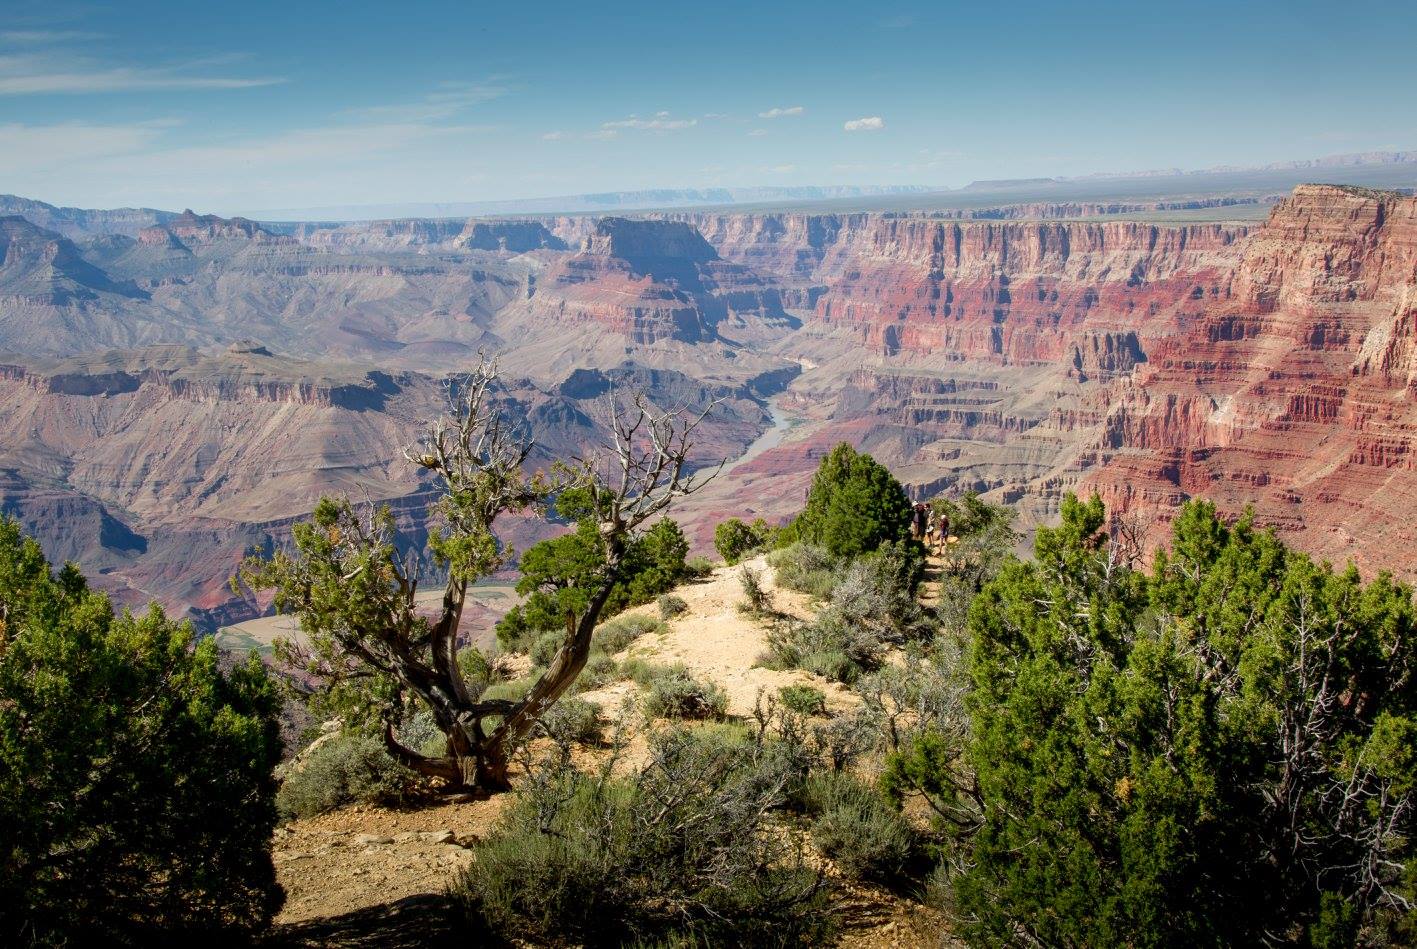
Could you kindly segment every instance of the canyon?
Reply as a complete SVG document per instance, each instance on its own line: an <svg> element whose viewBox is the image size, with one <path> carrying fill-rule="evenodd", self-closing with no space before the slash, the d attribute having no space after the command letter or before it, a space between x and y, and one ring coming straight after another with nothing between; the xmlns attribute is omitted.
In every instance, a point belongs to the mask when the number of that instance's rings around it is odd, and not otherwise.
<svg viewBox="0 0 1417 949"><path fill-rule="evenodd" d="M1184 498L1207 497L1232 516L1247 510L1296 546L1337 563L1417 577L1417 197L1349 186L1299 185L1258 220L1225 218L1254 197L1192 202L1210 220L1143 220L1133 212L1171 210L1124 200L919 212L714 211L277 225L184 212L25 212L13 199L0 220L0 500L55 556L76 560L126 604L154 598L210 629L262 609L224 586L244 549L276 545L322 493L343 492L392 504L412 541L426 529L427 485L400 454L418 426L441 408L445 382L484 350L500 355L506 407L538 437L536 464L595 450L607 394L638 387L661 405L717 401L695 461L729 467L676 513L702 549L724 515L782 518L797 508L818 458L846 439L886 462L915 496L974 491L1017 506L1025 529L1051 520L1065 491L1100 492L1113 512L1155 533ZM529 519L508 525L508 542L519 547L552 528Z"/></svg>

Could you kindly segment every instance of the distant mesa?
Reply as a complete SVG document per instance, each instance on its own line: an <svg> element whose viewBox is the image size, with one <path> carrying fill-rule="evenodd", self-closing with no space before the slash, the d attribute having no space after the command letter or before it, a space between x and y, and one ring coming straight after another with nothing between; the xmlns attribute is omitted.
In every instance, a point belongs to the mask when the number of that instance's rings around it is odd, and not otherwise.
<svg viewBox="0 0 1417 949"><path fill-rule="evenodd" d="M548 230L543 223L528 221L489 221L469 220L457 241L457 245L470 250L504 251L514 253L524 253L539 249L562 250L568 249L566 243Z"/></svg>
<svg viewBox="0 0 1417 949"><path fill-rule="evenodd" d="M960 190L969 191L992 190L1007 190L1054 185L1058 183L1058 179L1046 177L1038 178L1006 179L989 179L972 181Z"/></svg>
<svg viewBox="0 0 1417 949"><path fill-rule="evenodd" d="M647 220L611 217L600 220L583 245L582 252L590 255L614 257L633 263L661 260L680 260L703 263L718 259L718 254L695 227L681 221Z"/></svg>
<svg viewBox="0 0 1417 949"><path fill-rule="evenodd" d="M73 240L108 234L135 236L143 228L167 222L177 216L172 212L146 208L124 208L105 210L59 207L43 202L12 195L0 195L0 215L22 215L34 224Z"/></svg>
<svg viewBox="0 0 1417 949"><path fill-rule="evenodd" d="M248 338L235 341L228 345L226 352L235 355L248 355L273 356L272 352L265 346L258 341Z"/></svg>
<svg viewBox="0 0 1417 949"><path fill-rule="evenodd" d="M725 319L758 321L774 327L786 320L779 291L767 280L740 264L724 261L696 227L683 221L610 217L597 221L581 243L580 251L552 265L538 278L527 302L529 314L536 322L564 325L593 325L627 337L632 343L649 344L668 339L691 344L719 339L718 327ZM525 327L509 325L507 331L525 332Z"/></svg>
<svg viewBox="0 0 1417 949"><path fill-rule="evenodd" d="M138 235L139 241L148 245L170 246L175 242L183 244L206 244L229 240L292 243L294 239L276 234L253 221L242 217L224 218L212 214L200 215L187 208L183 213L165 223L143 229Z"/></svg>

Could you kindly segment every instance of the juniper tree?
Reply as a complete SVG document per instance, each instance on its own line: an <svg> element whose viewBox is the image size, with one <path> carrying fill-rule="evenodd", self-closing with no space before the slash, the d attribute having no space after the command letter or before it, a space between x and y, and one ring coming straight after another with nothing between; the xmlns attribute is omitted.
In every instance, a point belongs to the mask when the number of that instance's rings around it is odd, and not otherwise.
<svg viewBox="0 0 1417 949"><path fill-rule="evenodd" d="M255 657L222 672L213 640L197 639L189 623L171 622L155 604L139 615L115 611L107 596L90 588L72 563L52 571L36 541L23 536L15 520L0 518L0 945L153 944L222 936L247 937L266 926L283 901L269 849L276 818L274 768L281 758L277 690Z"/></svg>
<svg viewBox="0 0 1417 949"><path fill-rule="evenodd" d="M1407 943L1417 914L1417 619L1411 589L1382 574L1365 585L1353 567L1337 572L1293 551L1245 519L1225 525L1209 504L1190 502L1174 521L1171 547L1144 573L1109 527L1102 503L1066 497L1058 528L1038 530L1032 563L1011 558L975 601L969 618L970 734L964 743L936 740L919 745L893 768L895 785L933 795L967 832L953 887L964 935L981 943L1170 945Z"/></svg>
<svg viewBox="0 0 1417 949"><path fill-rule="evenodd" d="M911 544L912 505L904 489L885 466L844 442L837 445L821 462L813 478L804 509L787 531L787 539L799 539L825 547L834 557L849 558L874 551L888 541Z"/></svg>
<svg viewBox="0 0 1417 949"><path fill-rule="evenodd" d="M399 554L391 510L334 498L321 499L311 519L292 528L293 550L245 560L238 577L255 590L273 589L276 610L297 616L308 645L292 655L322 689L340 689L357 682L381 714L384 745L399 762L453 790L508 788L508 754L573 683L587 660L593 629L626 569L627 555L636 538L676 500L694 492L708 480L689 471L694 432L710 410L658 409L640 392L625 400L612 391L607 399L609 445L600 457L557 463L550 474L525 472L534 444L524 426L509 420L496 403L497 366L485 357L465 379L449 388L447 410L405 456L432 474L439 488L427 550ZM569 489L583 495L596 557L579 567L577 608L564 612L564 638L541 676L521 700L484 699L458 666L459 626L470 585L505 565L511 555L493 532L498 519L506 514L543 512L550 498ZM427 755L400 742L397 729L411 708L425 707L446 739L443 755ZM431 561L446 574L439 607L430 618L419 609L420 565Z"/></svg>

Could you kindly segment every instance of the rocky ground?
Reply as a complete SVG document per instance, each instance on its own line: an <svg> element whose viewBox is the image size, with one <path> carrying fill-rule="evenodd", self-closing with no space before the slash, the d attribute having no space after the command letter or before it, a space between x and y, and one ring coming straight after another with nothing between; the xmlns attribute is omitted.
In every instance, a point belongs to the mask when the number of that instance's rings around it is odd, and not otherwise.
<svg viewBox="0 0 1417 949"><path fill-rule="evenodd" d="M274 944L297 946L426 946L459 943L444 891L473 859L469 847L491 828L508 797L445 803L400 810L358 806L292 822L277 831L274 862L288 898L273 935ZM804 595L774 588L770 569L761 558L736 567L720 569L706 581L679 589L689 609L668 623L668 633L643 637L626 651L655 662L683 662L696 676L714 681L728 693L730 716L749 715L760 691L775 692L781 685L809 681L828 694L829 707L840 711L857 700L848 690L798 671L778 672L753 666L767 644L762 626L736 609L742 598L740 574L743 569L761 570L778 609L805 616L810 608ZM941 917L912 900L879 887L848 883L842 887L842 909L847 926L839 945L875 949L950 945ZM618 715L633 684L622 683L582 696L601 705L607 717Z"/></svg>

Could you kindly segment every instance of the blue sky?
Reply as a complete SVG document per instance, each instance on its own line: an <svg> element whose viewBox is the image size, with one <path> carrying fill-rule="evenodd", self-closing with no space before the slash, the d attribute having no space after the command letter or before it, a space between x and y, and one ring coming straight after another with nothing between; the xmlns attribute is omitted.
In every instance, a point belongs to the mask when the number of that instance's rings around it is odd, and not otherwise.
<svg viewBox="0 0 1417 949"><path fill-rule="evenodd" d="M80 206L141 205L232 212L369 203L465 201L646 188L784 184L966 184L969 180L1267 162L1417 144L1417 4L1409 2L963 3L596 3L526 3L130 2L100 5L0 0L0 190Z"/></svg>

